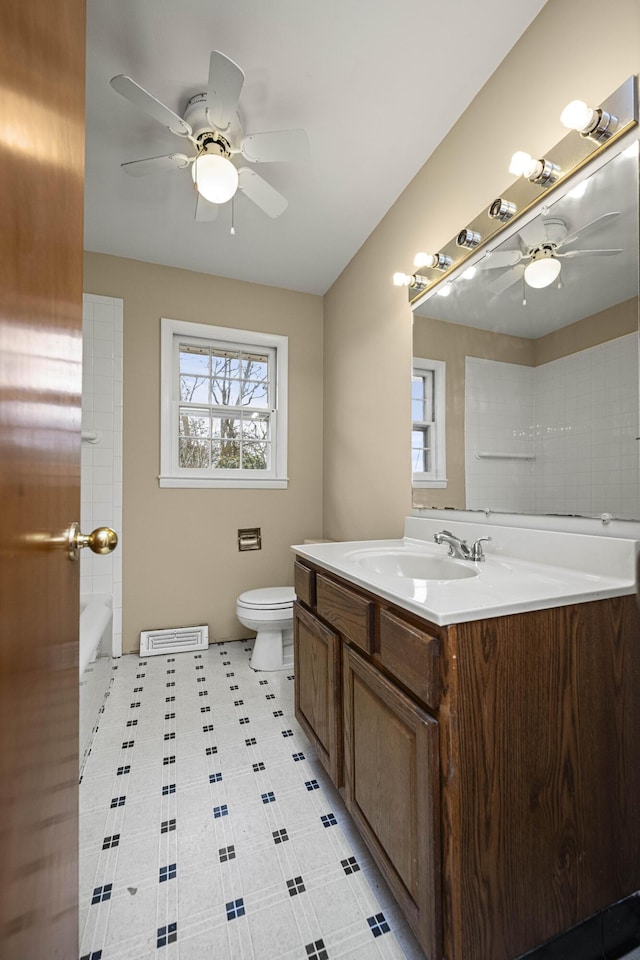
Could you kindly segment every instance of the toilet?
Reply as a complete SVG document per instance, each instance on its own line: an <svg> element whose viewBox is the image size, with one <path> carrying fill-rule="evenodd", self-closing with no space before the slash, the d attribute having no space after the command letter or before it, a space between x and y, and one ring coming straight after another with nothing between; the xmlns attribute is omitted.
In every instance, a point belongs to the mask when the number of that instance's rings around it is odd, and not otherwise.
<svg viewBox="0 0 640 960"><path fill-rule="evenodd" d="M293 664L293 604L296 596L293 587L270 587L243 592L237 599L236 614L239 622L257 633L250 665L255 671L273 671L291 668Z"/></svg>

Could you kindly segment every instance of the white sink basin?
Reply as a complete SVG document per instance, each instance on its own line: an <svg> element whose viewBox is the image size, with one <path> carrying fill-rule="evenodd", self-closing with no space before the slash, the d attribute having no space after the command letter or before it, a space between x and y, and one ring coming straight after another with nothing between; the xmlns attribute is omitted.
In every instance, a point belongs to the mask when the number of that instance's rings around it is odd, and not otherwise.
<svg viewBox="0 0 640 960"><path fill-rule="evenodd" d="M295 553L341 577L439 625L445 625L634 593L637 544L633 539L607 537L458 521L447 518L446 525L457 536L471 544L480 537L491 536L484 563L448 558L446 546L434 544L434 535L442 531L442 520L410 517L405 522L405 537L401 539L312 543L293 546Z"/></svg>
<svg viewBox="0 0 640 960"><path fill-rule="evenodd" d="M442 557L429 556L422 553L403 551L385 551L357 554L352 557L355 567L362 571L387 576L419 580L447 581L475 577L478 573L476 565L468 561L457 561Z"/></svg>

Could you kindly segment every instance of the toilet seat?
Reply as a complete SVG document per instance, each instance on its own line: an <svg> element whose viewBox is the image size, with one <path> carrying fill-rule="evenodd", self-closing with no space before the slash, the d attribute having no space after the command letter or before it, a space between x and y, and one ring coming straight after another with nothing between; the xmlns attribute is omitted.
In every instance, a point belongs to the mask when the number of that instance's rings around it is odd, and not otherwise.
<svg viewBox="0 0 640 960"><path fill-rule="evenodd" d="M237 605L245 609L254 610L287 610L291 608L295 599L295 590L291 587L276 587L274 588L265 588L247 591L241 594L237 600Z"/></svg>

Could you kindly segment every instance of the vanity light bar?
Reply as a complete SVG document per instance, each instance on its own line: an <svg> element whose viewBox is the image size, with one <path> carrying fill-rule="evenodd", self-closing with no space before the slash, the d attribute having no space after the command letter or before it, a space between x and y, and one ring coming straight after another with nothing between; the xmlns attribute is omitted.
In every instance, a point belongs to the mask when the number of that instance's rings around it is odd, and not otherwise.
<svg viewBox="0 0 640 960"><path fill-rule="evenodd" d="M479 232L464 228L458 235L456 242L457 246L469 249L473 249L478 246L481 240L481 236Z"/></svg>
<svg viewBox="0 0 640 960"><path fill-rule="evenodd" d="M425 277L414 274L411 275L400 272L396 272L393 276L393 283L397 286L405 286L411 289L423 289L431 282Z"/></svg>
<svg viewBox="0 0 640 960"><path fill-rule="evenodd" d="M607 111L600 108L593 109L588 107L584 101L574 100L565 107L560 116L561 123L567 128L579 132L582 137L589 138L597 142L604 142L610 138L618 125L618 118Z"/></svg>
<svg viewBox="0 0 640 960"><path fill-rule="evenodd" d="M512 157L508 171L515 175L524 177L531 182L544 186L549 186L557 181L561 173L560 167L551 161L544 159L535 160L531 155L523 151L516 151Z"/></svg>
<svg viewBox="0 0 640 960"><path fill-rule="evenodd" d="M414 259L414 266L418 268L427 267L432 269L445 270L452 265L452 258L441 253L435 254L429 254L422 252L418 252Z"/></svg>
<svg viewBox="0 0 640 960"><path fill-rule="evenodd" d="M517 212L517 208L515 204L502 198L497 198L490 206L488 214L490 218L499 220L504 223L509 221Z"/></svg>
<svg viewBox="0 0 640 960"><path fill-rule="evenodd" d="M430 295L432 290L453 274L458 274L463 264L471 258L475 263L486 244L492 244L500 233L513 225L508 223L533 209L546 194L554 191L598 154L627 133L638 121L637 78L631 76L597 108L589 108L580 101L577 108L573 102L574 122L579 124L579 137L572 131L552 148L553 161L546 159L537 160L527 155L526 176L522 175L462 230L435 254L418 254L414 266L427 274L398 274L394 277L394 284L409 287L409 302L414 306ZM397 282L396 276L410 279Z"/></svg>

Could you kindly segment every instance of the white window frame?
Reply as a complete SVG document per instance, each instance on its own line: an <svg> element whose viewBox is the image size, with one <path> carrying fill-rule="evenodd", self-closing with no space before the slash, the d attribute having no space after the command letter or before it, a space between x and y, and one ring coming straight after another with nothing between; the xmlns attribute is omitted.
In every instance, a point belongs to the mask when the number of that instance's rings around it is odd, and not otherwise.
<svg viewBox="0 0 640 960"><path fill-rule="evenodd" d="M412 485L416 488L433 488L443 489L447 487L446 464L446 362L424 358L414 357L412 363L412 375L423 376L425 372L431 372L433 376L433 418L431 422L431 429L433 438L432 457L433 469L428 472L412 472ZM413 432L415 422L412 415L411 427Z"/></svg>
<svg viewBox="0 0 640 960"><path fill-rule="evenodd" d="M160 437L160 473L158 478L160 487L189 488L287 489L288 484L287 469L288 337L278 335L171 319L161 317L161 414ZM220 341L230 348L258 351L267 348L275 351L275 384L272 392L271 425L272 456L270 471L223 471L186 469L178 466L178 415L179 399L178 342L186 337L203 342Z"/></svg>

